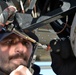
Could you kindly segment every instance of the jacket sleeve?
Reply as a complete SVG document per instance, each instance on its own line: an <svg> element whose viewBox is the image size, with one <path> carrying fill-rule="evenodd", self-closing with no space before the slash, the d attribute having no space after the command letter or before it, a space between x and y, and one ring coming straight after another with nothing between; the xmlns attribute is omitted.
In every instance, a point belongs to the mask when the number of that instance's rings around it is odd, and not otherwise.
<svg viewBox="0 0 76 75"><path fill-rule="evenodd" d="M58 75L76 75L76 69L75 71L76 67L76 58L72 55L74 54L70 54L73 53L71 51L68 47L70 47L70 46L67 47L67 45L68 44L70 44L65 41L63 42L64 41L60 42L62 41L57 41L53 40L52 42L51 40L50 46L51 44L52 52L50 52L51 58L52 58L52 62L51 66L54 72ZM67 48L61 48L64 47L65 47ZM64 45L65 46L63 46L63 45Z"/></svg>
<svg viewBox="0 0 76 75"><path fill-rule="evenodd" d="M71 58L65 59L61 58L61 56L60 55L53 52L51 52L52 62L51 66L54 72L58 75L76 75L76 58Z"/></svg>

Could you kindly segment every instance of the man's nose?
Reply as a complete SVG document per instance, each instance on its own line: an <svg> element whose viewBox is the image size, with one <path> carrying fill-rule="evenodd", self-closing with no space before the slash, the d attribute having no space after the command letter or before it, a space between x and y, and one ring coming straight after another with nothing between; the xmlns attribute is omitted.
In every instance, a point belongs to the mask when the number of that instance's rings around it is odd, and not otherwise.
<svg viewBox="0 0 76 75"><path fill-rule="evenodd" d="M19 43L16 45L15 52L18 53L25 53L26 51L26 47L23 47L25 46L21 44L23 43Z"/></svg>

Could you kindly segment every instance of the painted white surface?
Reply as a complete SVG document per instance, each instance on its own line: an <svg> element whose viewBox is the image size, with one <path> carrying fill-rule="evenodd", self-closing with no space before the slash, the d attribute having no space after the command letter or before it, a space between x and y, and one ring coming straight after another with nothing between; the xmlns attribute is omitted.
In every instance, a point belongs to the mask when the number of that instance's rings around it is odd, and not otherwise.
<svg viewBox="0 0 76 75"><path fill-rule="evenodd" d="M51 62L49 61L47 62L35 62L35 64L39 65L41 69L41 70L40 74L45 75L56 75L53 71L51 67Z"/></svg>

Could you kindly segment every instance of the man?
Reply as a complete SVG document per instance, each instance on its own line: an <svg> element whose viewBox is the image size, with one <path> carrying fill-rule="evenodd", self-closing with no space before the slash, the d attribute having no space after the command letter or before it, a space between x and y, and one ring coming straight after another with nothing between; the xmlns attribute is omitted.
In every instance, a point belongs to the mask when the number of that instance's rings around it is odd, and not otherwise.
<svg viewBox="0 0 76 75"><path fill-rule="evenodd" d="M13 19L12 20L11 22L10 19L13 15L14 15L17 10L17 8L15 6L11 5L8 6L6 2L2 1L1 3L0 1L0 4L3 8L0 17L0 74L2 75L6 75L4 74L9 75L9 74L12 75L31 75L31 72L27 69L29 68L27 68L29 64L28 64L34 49L35 49L35 44L25 39L21 36L20 35L13 32L4 31L3 27L5 27L5 25L9 25L7 24L12 23ZM25 32L27 33L23 32L26 34L30 37L37 41L38 41L38 39L36 35L34 33L30 32ZM2 6L3 5L5 6Z"/></svg>
<svg viewBox="0 0 76 75"><path fill-rule="evenodd" d="M7 32L1 31L0 34L0 71L4 73L9 74L14 70L20 65L26 66L27 68L29 61L30 57L33 51L33 49L35 45L36 44L34 44L20 36L19 34L16 34L12 32ZM38 40L38 39L36 35L30 32L26 33L28 35L32 38L34 38L37 42Z"/></svg>

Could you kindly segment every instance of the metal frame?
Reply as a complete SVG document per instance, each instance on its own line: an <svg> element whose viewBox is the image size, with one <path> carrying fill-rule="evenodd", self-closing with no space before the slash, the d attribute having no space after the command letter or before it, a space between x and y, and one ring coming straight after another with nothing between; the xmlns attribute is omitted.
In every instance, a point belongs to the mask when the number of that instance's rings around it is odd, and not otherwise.
<svg viewBox="0 0 76 75"><path fill-rule="evenodd" d="M31 16L31 13L30 13L32 10L36 2L36 0L31 0L30 6L28 7L30 9L27 11L27 13L25 13L25 15L21 13L17 13L20 14L19 17L24 16L23 19L26 18L25 21L23 25L20 25L22 29L31 31L39 27L43 26L43 25L45 25L59 19L71 14L71 13L76 12L76 3L75 0L67 0L67 1L63 1L70 4L70 8L69 9L67 9L68 8L68 6L65 8L65 5L63 4L63 8L60 7L61 8L55 9L56 10L50 11L45 14L45 15L43 15L41 14L41 16L38 17L38 18L34 18ZM27 17L27 18L26 18Z"/></svg>

